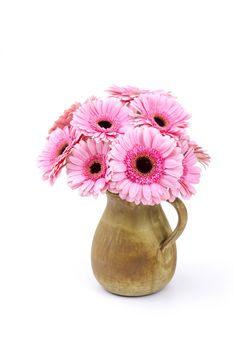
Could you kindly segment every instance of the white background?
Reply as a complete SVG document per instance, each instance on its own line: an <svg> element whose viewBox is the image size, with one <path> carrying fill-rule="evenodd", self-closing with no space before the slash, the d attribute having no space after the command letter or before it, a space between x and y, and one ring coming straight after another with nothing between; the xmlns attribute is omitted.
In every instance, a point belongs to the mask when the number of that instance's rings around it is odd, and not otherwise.
<svg viewBox="0 0 233 350"><path fill-rule="evenodd" d="M19 1L3 0L0 4L0 103L1 133L0 142L1 160L0 203L0 349L4 350L143 349L233 349L232 330L233 298L232 217L232 98L233 64L232 35L233 29L231 1L185 1L113 0ZM172 91L193 115L190 135L211 153L212 164L202 176L197 195L187 202L189 221L184 233L178 241L178 263L176 273L171 283L159 293L147 297L135 298L118 297L105 292L94 279L90 263L90 250L94 231L105 206L105 196L94 199L80 197L66 186L66 179L62 177L53 188L41 180L35 161L43 147L47 131L57 117L76 100L84 101L89 95L100 95L111 84L128 84L151 89L161 88ZM177 223L175 214L166 203L165 210L173 226Z"/></svg>

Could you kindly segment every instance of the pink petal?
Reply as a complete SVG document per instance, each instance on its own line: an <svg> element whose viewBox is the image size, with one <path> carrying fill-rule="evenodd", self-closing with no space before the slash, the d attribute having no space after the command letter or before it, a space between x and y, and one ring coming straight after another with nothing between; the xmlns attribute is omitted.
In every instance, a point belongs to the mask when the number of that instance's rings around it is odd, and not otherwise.
<svg viewBox="0 0 233 350"><path fill-rule="evenodd" d="M151 190L149 185L144 185L142 186L143 194L144 198L148 201L152 200L151 199Z"/></svg>
<svg viewBox="0 0 233 350"><path fill-rule="evenodd" d="M134 200L137 195L137 194L139 190L139 185L135 183L131 183L129 190L129 194L130 198Z"/></svg>

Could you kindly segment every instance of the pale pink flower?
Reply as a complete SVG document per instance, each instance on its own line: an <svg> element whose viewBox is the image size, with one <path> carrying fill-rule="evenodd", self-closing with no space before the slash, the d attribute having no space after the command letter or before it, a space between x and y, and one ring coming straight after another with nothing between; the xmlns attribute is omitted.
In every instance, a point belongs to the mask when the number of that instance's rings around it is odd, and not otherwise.
<svg viewBox="0 0 233 350"><path fill-rule="evenodd" d="M179 136L188 125L187 121L190 117L190 115L186 113L182 106L180 105L174 97L156 92L141 95L132 102L131 105L136 111L135 118L135 125L148 125L152 126L156 128L163 134L174 136Z"/></svg>
<svg viewBox="0 0 233 350"><path fill-rule="evenodd" d="M63 129L66 126L70 126L70 123L73 117L73 112L78 109L81 105L81 103L77 102L75 102L69 109L64 111L63 115L62 115L55 121L53 126L50 128L49 133L50 134L57 128Z"/></svg>
<svg viewBox="0 0 233 350"><path fill-rule="evenodd" d="M211 158L207 152L208 151L203 150L203 148L194 143L192 143L192 147L194 148L194 153L198 161L205 167L209 165Z"/></svg>
<svg viewBox="0 0 233 350"><path fill-rule="evenodd" d="M116 85L114 85L105 90L111 95L109 96L115 97L121 100L122 102L127 103L128 103L138 96L143 93L149 92L149 90L145 90L130 86L129 85L121 87Z"/></svg>
<svg viewBox="0 0 233 350"><path fill-rule="evenodd" d="M180 187L175 189L176 188L171 188L170 192L171 196L169 200L174 201L176 197L180 195L185 199L189 199L192 195L196 193L196 190L193 185L198 183L200 179L201 170L200 168L196 166L197 160L194 150L194 148L188 144L187 140L182 140L184 141L180 141L182 153L184 156L182 163L183 167L183 173L180 179L179 178Z"/></svg>
<svg viewBox="0 0 233 350"><path fill-rule="evenodd" d="M139 88L127 85L128 86L121 86L113 85L106 90L110 95L110 96L118 98L123 104L130 105L131 100L132 101L140 95L143 94L151 92L160 93L166 95L170 95L170 92L166 92L163 90L158 90L150 91L152 90L139 89Z"/></svg>
<svg viewBox="0 0 233 350"><path fill-rule="evenodd" d="M211 158L207 152L206 150L205 150L201 147L194 141L191 141L189 135L186 135L188 134L184 132L180 137L178 143L183 149L186 148L186 150L190 147L192 147L197 160L199 162L205 167L209 165Z"/></svg>
<svg viewBox="0 0 233 350"><path fill-rule="evenodd" d="M168 136L160 134L155 128L145 126L143 127L137 127L127 132L125 135L121 136L113 143L110 155L110 170L112 174L110 191L117 193L123 199L138 204L153 205L169 198L169 189L179 187L178 179L181 177L183 171L182 162L183 157L179 148L175 140Z"/></svg>
<svg viewBox="0 0 233 350"><path fill-rule="evenodd" d="M92 95L86 99L84 103L87 103L94 100L98 100L98 97L94 96L96 95Z"/></svg>
<svg viewBox="0 0 233 350"><path fill-rule="evenodd" d="M129 115L129 111L127 107L122 106L122 105L118 100L113 98L110 98L103 101L98 99L92 100L85 104L80 107L74 114L73 120L71 122L72 125L85 135L94 138L97 142L102 140L105 141L114 139L117 135L122 134L126 132L130 126L131 119Z"/></svg>
<svg viewBox="0 0 233 350"><path fill-rule="evenodd" d="M45 180L49 180L53 185L61 170L64 166L67 158L75 144L79 142L81 138L81 134L72 128L72 129L67 126L66 125L63 129L57 128L51 133L49 138L44 149L39 157L38 161L38 165L42 171L42 178Z"/></svg>
<svg viewBox="0 0 233 350"><path fill-rule="evenodd" d="M78 188L81 195L85 196L90 195L97 196L101 192L106 191L109 179L108 161L109 143L101 141L97 143L93 139L89 139L86 141L82 141L74 147L72 153L69 157L67 163L68 185L73 189Z"/></svg>

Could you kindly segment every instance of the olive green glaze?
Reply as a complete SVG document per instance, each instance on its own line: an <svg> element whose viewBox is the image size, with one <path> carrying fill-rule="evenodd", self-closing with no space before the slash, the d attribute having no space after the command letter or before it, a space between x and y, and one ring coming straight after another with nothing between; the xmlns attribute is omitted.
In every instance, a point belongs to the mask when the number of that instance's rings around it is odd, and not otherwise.
<svg viewBox="0 0 233 350"><path fill-rule="evenodd" d="M119 196L108 192L107 195L107 205L105 210L96 230L92 246L92 267L96 278L105 289L115 294L127 296L138 296L150 294L160 290L170 281L175 271L176 263L176 248L175 241L184 229L187 221L187 212L183 203L180 199L176 199L172 204L176 209L178 214L178 225L173 233L161 206L161 205L150 206L142 205L136 205L120 199Z"/></svg>

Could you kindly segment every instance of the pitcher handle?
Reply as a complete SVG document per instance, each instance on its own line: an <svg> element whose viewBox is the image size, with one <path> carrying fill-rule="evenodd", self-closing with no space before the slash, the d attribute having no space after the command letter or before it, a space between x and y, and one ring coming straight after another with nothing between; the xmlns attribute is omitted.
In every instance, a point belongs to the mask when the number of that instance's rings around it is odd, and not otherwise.
<svg viewBox="0 0 233 350"><path fill-rule="evenodd" d="M184 230L187 223L187 217L188 219L187 210L183 202L178 198L176 198L174 202L168 202L173 205L173 206L176 210L178 215L178 222L176 227L172 234L163 241L160 246L160 249L163 251L168 247L175 243L175 242Z"/></svg>

